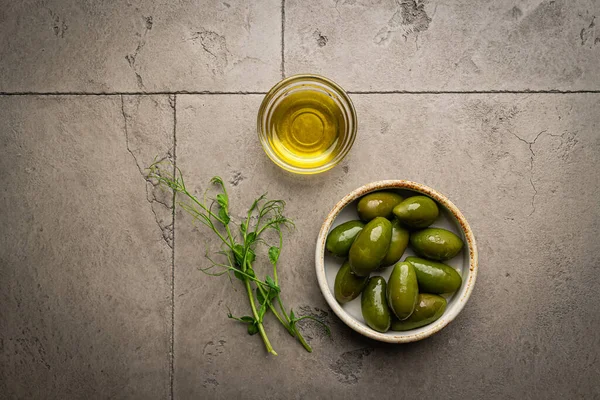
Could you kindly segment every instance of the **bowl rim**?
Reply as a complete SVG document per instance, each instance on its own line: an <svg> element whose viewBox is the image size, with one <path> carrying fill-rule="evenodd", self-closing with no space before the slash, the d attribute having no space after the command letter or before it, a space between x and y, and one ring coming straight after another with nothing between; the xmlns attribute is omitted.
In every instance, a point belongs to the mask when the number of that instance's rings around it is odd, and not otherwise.
<svg viewBox="0 0 600 400"><path fill-rule="evenodd" d="M296 174L305 175L319 174L328 171L340 163L345 158L352 148L356 138L358 129L358 121L355 107L348 93L338 84L332 80L323 76L316 74L301 73L289 76L276 83L266 94L261 102L257 115L257 133L264 152L273 163L285 170ZM349 110L349 118L352 125L348 132L349 142L346 150L329 162L318 167L306 168L299 168L287 163L275 156L262 132L264 127L262 121L264 115L266 111L269 100L279 91L283 89L293 82L305 80L320 82L337 92L347 105Z"/></svg>
<svg viewBox="0 0 600 400"><path fill-rule="evenodd" d="M461 312L473 291L478 269L478 254L474 235L465 217L455 205L446 197L437 191L423 184L405 180L383 180L369 183L354 190L337 202L326 218L318 235L315 256L315 265L317 278L320 289L328 304L334 312L344 323L357 332L372 339L389 343L405 343L417 341L428 337L438 332L446 326ZM448 306L442 317L433 323L426 326L426 330L418 333L410 333L413 331L397 332L393 335L378 332L360 323L346 312L337 301L329 288L326 275L324 262L326 237L333 223L343 209L356 199L372 192L387 189L403 189L418 192L431 197L444 207L453 215L464 234L469 252L469 277L464 286L459 289L460 297L452 299L452 307Z"/></svg>

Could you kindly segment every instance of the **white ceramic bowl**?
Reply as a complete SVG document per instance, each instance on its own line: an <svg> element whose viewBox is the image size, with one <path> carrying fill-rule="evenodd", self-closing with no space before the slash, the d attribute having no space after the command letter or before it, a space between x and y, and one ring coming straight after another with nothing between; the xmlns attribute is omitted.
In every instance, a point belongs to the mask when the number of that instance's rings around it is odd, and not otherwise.
<svg viewBox="0 0 600 400"><path fill-rule="evenodd" d="M455 205L438 192L424 185L404 180L388 180L370 183L355 190L340 200L329 214L323 224L318 237L316 249L316 272L320 288L328 304L339 318L348 326L365 336L380 341L392 343L403 343L421 340L439 331L451 322L459 313L466 303L474 287L477 271L477 249L473 234L465 218ZM325 244L328 233L335 227L346 221L358 219L356 207L359 198L369 193L381 190L395 191L406 196L424 194L435 200L440 207L440 218L431 226L447 229L457 234L463 239L465 246L457 256L445 262L457 270L462 278L462 285L458 291L446 297L448 304L444 314L436 321L423 327L403 332L389 331L385 333L377 332L366 325L362 316L360 304L360 297L341 306L336 300L334 294L334 283L337 272L343 261L326 253ZM373 274L383 276L387 282L392 268L389 267ZM402 259L414 254L409 247L405 252Z"/></svg>

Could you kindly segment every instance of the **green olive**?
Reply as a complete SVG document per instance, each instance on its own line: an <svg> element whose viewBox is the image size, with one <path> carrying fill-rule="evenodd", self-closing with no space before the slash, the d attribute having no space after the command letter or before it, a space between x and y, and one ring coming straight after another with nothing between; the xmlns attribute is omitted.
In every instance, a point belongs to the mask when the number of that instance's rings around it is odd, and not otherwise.
<svg viewBox="0 0 600 400"><path fill-rule="evenodd" d="M382 266L387 266L392 265L399 261L408 245L409 239L409 231L403 227L399 221L394 219L391 223L392 227L391 239L389 249L381 263Z"/></svg>
<svg viewBox="0 0 600 400"><path fill-rule="evenodd" d="M339 303L343 304L357 298L368 282L368 277L357 277L350 269L350 265L348 261L343 263L336 276L334 287L335 298Z"/></svg>
<svg viewBox="0 0 600 400"><path fill-rule="evenodd" d="M392 227L391 223L387 219L380 217L376 217L367 224L358 235L352 245L349 252L349 261L352 271L357 275L362 277L367 276L373 271L379 267L381 262L387 253L390 245Z"/></svg>
<svg viewBox="0 0 600 400"><path fill-rule="evenodd" d="M326 241L326 249L333 254L340 257L345 257L347 256L351 246L357 236L363 228L365 224L357 220L356 220L343 223L332 230L328 235Z"/></svg>
<svg viewBox="0 0 600 400"><path fill-rule="evenodd" d="M412 264L407 262L400 262L395 265L388 281L387 292L387 298L389 306L398 319L403 320L407 318L413 313L419 292L417 281L417 277L414 268Z"/></svg>
<svg viewBox="0 0 600 400"><path fill-rule="evenodd" d="M418 295L417 301L414 312L407 319L402 321L396 319L392 319L391 330L396 331L405 331L415 329L429 324L440 318L443 314L446 308L447 303L444 297L438 295L422 293Z"/></svg>
<svg viewBox="0 0 600 400"><path fill-rule="evenodd" d="M405 261L410 262L414 267L418 281L419 289L423 292L438 294L454 292L459 289L462 283L462 279L460 275L454 268L442 263L411 256L406 258Z"/></svg>
<svg viewBox="0 0 600 400"><path fill-rule="evenodd" d="M402 201L404 197L392 192L379 191L365 195L358 201L357 209L360 219L367 222L377 217L391 218L393 215L392 211L394 207Z"/></svg>
<svg viewBox="0 0 600 400"><path fill-rule="evenodd" d="M427 228L410 234L410 243L415 252L424 257L435 260L441 261L450 259L457 255L463 247L463 243L462 239L452 232L439 228Z"/></svg>
<svg viewBox="0 0 600 400"><path fill-rule="evenodd" d="M384 278L380 276L376 276L369 279L361 297L361 309L363 317L367 325L378 332L385 332L390 329L391 319L391 314L386 299L386 282Z"/></svg>
<svg viewBox="0 0 600 400"><path fill-rule="evenodd" d="M393 214L404 224L410 227L417 228L424 228L434 223L439 215L439 210L437 204L430 198L426 196L414 196L406 199L394 207Z"/></svg>

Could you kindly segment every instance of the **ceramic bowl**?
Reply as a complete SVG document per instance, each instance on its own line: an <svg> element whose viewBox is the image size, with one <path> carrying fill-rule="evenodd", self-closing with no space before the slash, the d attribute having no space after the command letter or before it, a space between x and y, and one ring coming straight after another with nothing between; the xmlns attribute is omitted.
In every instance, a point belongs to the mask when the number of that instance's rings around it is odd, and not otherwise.
<svg viewBox="0 0 600 400"><path fill-rule="evenodd" d="M388 180L370 183L355 190L341 199L330 212L321 228L316 245L316 272L320 288L327 302L334 312L346 325L365 336L379 341L391 343L405 343L420 340L430 336L444 328L460 313L470 296L476 280L478 256L474 236L465 217L453 203L440 193L425 185L403 180ZM356 208L358 200L366 194L381 190L393 191L406 196L423 194L435 200L440 207L440 218L431 226L447 229L459 235L466 244L458 255L445 263L453 267L460 273L463 283L457 292L445 296L448 302L445 312L437 321L423 327L403 332L389 331L385 333L377 332L366 325L362 316L359 298L340 306L334 296L334 283L336 275L343 261L326 253L325 244L328 233L336 226L346 221L358 219ZM373 274L382 276L387 280L393 268L389 267ZM409 246L401 260L408 256L415 255Z"/></svg>

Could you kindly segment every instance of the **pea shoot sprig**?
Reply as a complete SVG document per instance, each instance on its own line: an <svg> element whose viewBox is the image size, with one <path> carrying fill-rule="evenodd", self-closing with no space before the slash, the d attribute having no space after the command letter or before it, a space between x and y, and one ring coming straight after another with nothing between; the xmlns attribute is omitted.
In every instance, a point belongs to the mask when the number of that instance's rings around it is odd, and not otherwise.
<svg viewBox="0 0 600 400"><path fill-rule="evenodd" d="M269 354L277 355L269 340L264 327L264 317L270 311L292 336L296 338L308 352L312 352L312 348L305 340L298 328L297 323L305 319L310 319L322 324L329 336L331 331L323 322L310 315L296 316L292 308L287 312L282 299L277 272L277 266L283 242L282 228L294 228L293 222L284 215L285 202L281 200L268 200L265 193L255 200L248 210L246 217L239 224L232 220L229 210L229 197L223 181L219 176L213 177L210 182L219 190L214 199L207 199L207 191L201 200L190 193L186 187L181 170L175 167L175 176L167 172L168 168L161 168L161 162L151 164L148 177L170 188L174 193L175 198L179 196L184 197L177 204L197 221L209 228L221 240L221 247L215 254L220 255L223 261L217 261L207 253L206 258L210 263L209 267L199 268L203 273L213 276L221 276L227 274L232 282L232 275L243 283L248 299L252 315L236 317L229 312L228 317L247 325L247 330L250 335L259 333ZM267 275L262 279L257 276L254 267L256 260L256 249L257 245L266 245L268 249L268 256L272 269L272 276ZM268 232L275 232L278 238L277 245L269 245L264 238Z"/></svg>

